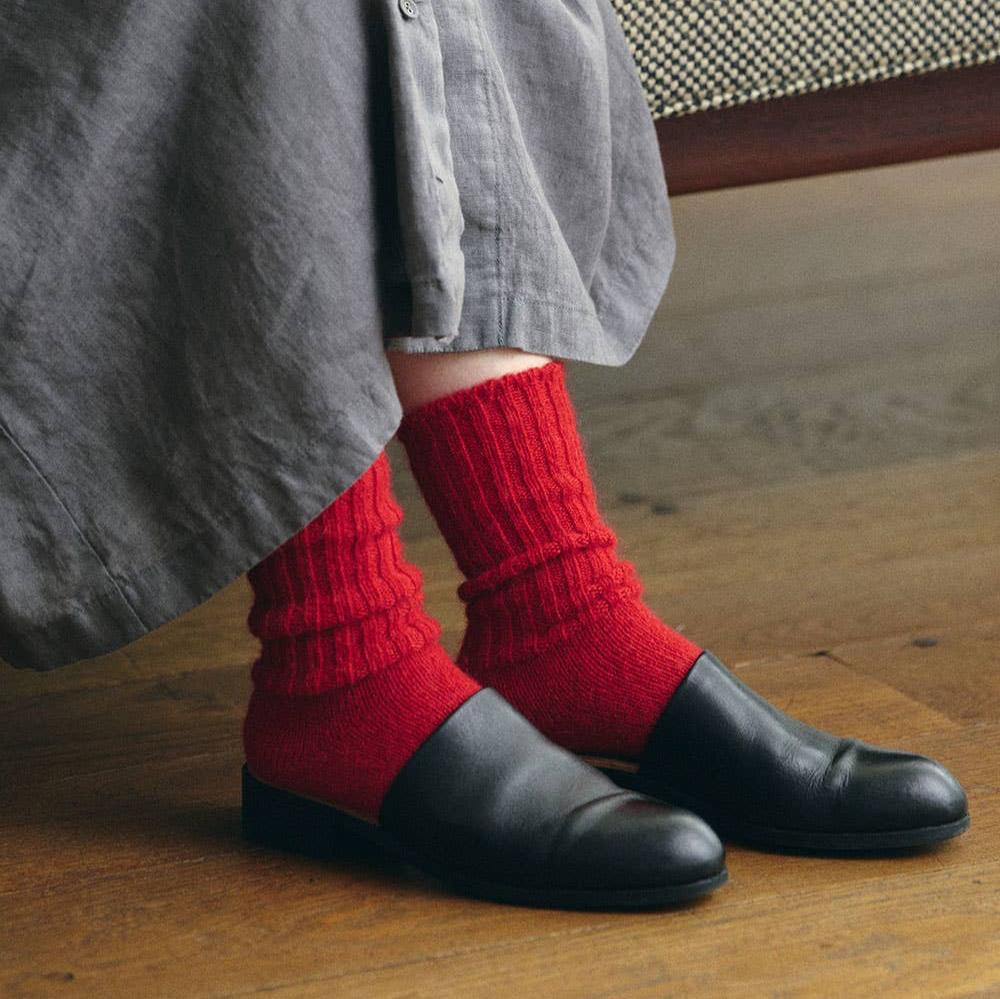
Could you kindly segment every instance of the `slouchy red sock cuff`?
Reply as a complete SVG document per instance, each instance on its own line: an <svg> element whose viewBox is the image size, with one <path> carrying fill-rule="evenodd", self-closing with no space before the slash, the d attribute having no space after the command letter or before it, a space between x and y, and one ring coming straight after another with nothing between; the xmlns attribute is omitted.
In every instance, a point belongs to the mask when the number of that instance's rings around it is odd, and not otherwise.
<svg viewBox="0 0 1000 999"><path fill-rule="evenodd" d="M424 611L421 570L406 561L398 531L403 512L391 493L388 458L383 450L371 467L315 519L247 573L255 597L246 624L261 641L261 653L251 669L254 688L242 729L247 765L257 778L281 788L329 802L369 818L377 817L383 797L403 765L446 717L481 688L455 665L439 642L440 624Z"/></svg>
<svg viewBox="0 0 1000 999"><path fill-rule="evenodd" d="M571 401L566 388L563 362L559 360L485 381L434 400L405 415L399 432L420 488L465 577L459 591L472 626L462 654L485 658L495 665L541 652L571 635L581 623L599 616L620 599L639 597L643 588L632 564L616 556L617 537L601 516Z"/></svg>
<svg viewBox="0 0 1000 999"><path fill-rule="evenodd" d="M404 515L392 492L389 461L383 450L368 470L312 521L247 573L255 598L247 618L247 628L263 642L262 655L253 666L252 677L257 688L279 693L317 694L354 683L439 641L440 624L423 611L422 573L405 559L398 528Z"/></svg>
<svg viewBox="0 0 1000 999"><path fill-rule="evenodd" d="M601 516L565 379L564 362L558 360L481 382L424 404L405 415L398 431L419 486L466 579L457 591L465 602L468 624L457 662L480 682L496 687L544 733L572 748L627 754L635 753L702 649L658 619L641 599L642 586L632 563L617 557L617 536Z"/></svg>

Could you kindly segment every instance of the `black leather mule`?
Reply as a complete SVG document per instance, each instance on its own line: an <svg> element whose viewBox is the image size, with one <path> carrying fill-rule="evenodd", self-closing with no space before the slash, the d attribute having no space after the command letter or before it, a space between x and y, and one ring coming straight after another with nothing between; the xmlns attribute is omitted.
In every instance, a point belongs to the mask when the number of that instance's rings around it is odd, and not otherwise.
<svg viewBox="0 0 1000 999"><path fill-rule="evenodd" d="M875 747L854 739L839 738L790 718L743 683L707 650L701 655L664 710L636 766L612 760L592 761L620 785L687 808L706 819L722 836L758 846L828 852L881 850L925 845L955 837L970 825L965 793L947 769L927 757Z"/></svg>
<svg viewBox="0 0 1000 999"><path fill-rule="evenodd" d="M726 881L723 845L709 825L687 811L623 789L574 755L551 743L494 691L487 688L472 696L429 736L396 777L383 801L378 823L365 821L334 806L267 785L243 768L242 823L247 838L280 847L332 853L359 842L373 845L465 893L504 902L564 908L649 908L701 897Z"/></svg>

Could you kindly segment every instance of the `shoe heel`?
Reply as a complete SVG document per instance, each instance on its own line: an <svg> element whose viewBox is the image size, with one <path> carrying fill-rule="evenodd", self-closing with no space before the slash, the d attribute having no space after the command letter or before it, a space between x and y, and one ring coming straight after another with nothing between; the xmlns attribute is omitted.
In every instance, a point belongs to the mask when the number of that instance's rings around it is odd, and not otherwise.
<svg viewBox="0 0 1000 999"><path fill-rule="evenodd" d="M381 850L377 827L336 808L266 784L255 778L244 763L242 770L241 789L241 831L246 840L265 846L319 857L368 855Z"/></svg>

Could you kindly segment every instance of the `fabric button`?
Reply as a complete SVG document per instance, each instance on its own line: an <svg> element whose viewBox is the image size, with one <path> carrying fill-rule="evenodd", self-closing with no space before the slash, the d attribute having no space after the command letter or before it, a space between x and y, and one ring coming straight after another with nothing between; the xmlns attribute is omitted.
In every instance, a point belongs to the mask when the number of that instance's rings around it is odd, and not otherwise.
<svg viewBox="0 0 1000 999"><path fill-rule="evenodd" d="M413 18L417 16L417 9L413 0L399 0L398 5L400 10L406 18Z"/></svg>

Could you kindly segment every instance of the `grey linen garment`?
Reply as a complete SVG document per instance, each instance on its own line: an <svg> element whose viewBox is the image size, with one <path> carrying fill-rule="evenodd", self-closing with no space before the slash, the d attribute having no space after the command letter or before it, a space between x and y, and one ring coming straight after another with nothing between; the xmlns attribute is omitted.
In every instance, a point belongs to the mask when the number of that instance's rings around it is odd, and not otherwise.
<svg viewBox="0 0 1000 999"><path fill-rule="evenodd" d="M0 0L0 656L17 668L49 669L118 649L207 599L300 530L363 473L394 435L402 415L384 350L435 352L510 346L573 360L620 366L632 356L666 287L674 253L673 233L653 123L630 51L609 0Z"/></svg>

